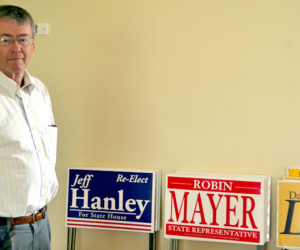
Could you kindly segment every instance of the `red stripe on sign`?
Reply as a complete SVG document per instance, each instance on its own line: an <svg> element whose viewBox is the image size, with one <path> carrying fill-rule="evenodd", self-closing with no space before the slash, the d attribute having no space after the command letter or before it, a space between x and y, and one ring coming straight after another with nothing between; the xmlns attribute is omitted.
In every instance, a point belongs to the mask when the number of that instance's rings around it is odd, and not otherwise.
<svg viewBox="0 0 300 250"><path fill-rule="evenodd" d="M137 224L124 223L108 222L99 221L91 220L81 220L67 219L67 222L74 222L87 223L104 224L122 225L132 226L145 227L151 227L151 225Z"/></svg>
<svg viewBox="0 0 300 250"><path fill-rule="evenodd" d="M202 178L184 177L180 177L168 176L167 183L167 187L171 189L194 190L204 191L217 192L235 193L250 194L261 194L262 191L261 182L255 181L250 181L230 180L216 179Z"/></svg>
<svg viewBox="0 0 300 250"><path fill-rule="evenodd" d="M260 243L260 232L256 231L236 230L237 229L220 228L204 227L196 226L182 225L170 224L166 224L166 235L171 236L191 237L198 238L210 239L219 240L226 240L243 242L254 243Z"/></svg>
<svg viewBox="0 0 300 250"><path fill-rule="evenodd" d="M151 232L151 229L137 228L128 227L112 226L96 225L79 224L73 223L67 223L67 226L75 226L89 228L99 228L116 229L131 230L134 231L132 230L138 231L136 230L140 231Z"/></svg>

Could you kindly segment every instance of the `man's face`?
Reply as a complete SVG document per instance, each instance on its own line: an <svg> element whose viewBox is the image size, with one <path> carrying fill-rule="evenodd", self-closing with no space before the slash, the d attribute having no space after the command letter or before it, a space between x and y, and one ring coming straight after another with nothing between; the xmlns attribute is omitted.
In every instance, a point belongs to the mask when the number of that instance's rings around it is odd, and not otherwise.
<svg viewBox="0 0 300 250"><path fill-rule="evenodd" d="M10 78L17 74L24 74L25 69L28 64L31 57L34 51L35 47L35 42L33 39L28 45L24 46L20 45L16 40L7 47L0 44L0 70ZM32 37L32 32L31 27L29 23L24 23L18 24L11 19L5 18L0 18L0 37L3 36L11 37L15 39L24 36Z"/></svg>

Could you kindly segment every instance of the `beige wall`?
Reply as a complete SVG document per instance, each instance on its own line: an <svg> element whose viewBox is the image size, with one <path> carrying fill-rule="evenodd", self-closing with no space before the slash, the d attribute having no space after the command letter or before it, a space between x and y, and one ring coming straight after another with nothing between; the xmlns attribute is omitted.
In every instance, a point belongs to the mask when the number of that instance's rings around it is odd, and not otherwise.
<svg viewBox="0 0 300 250"><path fill-rule="evenodd" d="M26 8L34 15L36 22L49 22L50 35L37 37L37 49L29 69L46 83L51 94L59 132L57 172L60 184L60 192L49 207L51 221L54 250L66 249L67 232L64 224L67 168L78 166L137 168L157 168L162 169L164 183L165 174L179 170L221 172L243 174L272 174L272 200L271 239L268 249L275 249L276 182L285 172L285 166L300 165L300 88L299 78L300 58L300 1L292 0L99 0L74 1L68 0L35 0L17 1L1 0L1 3L14 3ZM99 249L110 250L124 249L139 250L148 248L148 238L147 234L92 230L79 230L77 246L81 250ZM255 246L207 243L194 241L181 241L181 250L203 249L254 250ZM161 230L158 249L164 250L169 249L169 240L165 240Z"/></svg>

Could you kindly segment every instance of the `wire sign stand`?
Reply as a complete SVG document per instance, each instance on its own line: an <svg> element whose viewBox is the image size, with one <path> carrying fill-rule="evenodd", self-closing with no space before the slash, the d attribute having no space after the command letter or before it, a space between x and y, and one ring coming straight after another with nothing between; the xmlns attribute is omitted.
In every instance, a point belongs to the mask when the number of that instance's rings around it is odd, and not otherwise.
<svg viewBox="0 0 300 250"><path fill-rule="evenodd" d="M76 228L72 228L68 227L68 231L67 244L67 250L75 250L76 238Z"/></svg>
<svg viewBox="0 0 300 250"><path fill-rule="evenodd" d="M72 228L68 227L67 247L67 250L75 250L76 248L76 228ZM158 234L157 230L156 232L152 233L149 234L149 250L158 250Z"/></svg>

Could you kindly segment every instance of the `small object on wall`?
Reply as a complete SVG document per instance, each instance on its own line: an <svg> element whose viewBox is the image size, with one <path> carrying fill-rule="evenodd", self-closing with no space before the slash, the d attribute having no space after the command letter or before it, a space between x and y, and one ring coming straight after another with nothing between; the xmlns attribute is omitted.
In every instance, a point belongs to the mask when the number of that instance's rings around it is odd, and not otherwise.
<svg viewBox="0 0 300 250"><path fill-rule="evenodd" d="M36 27L35 25L36 31L36 35L48 35L49 33L49 27L48 23L36 23Z"/></svg>

